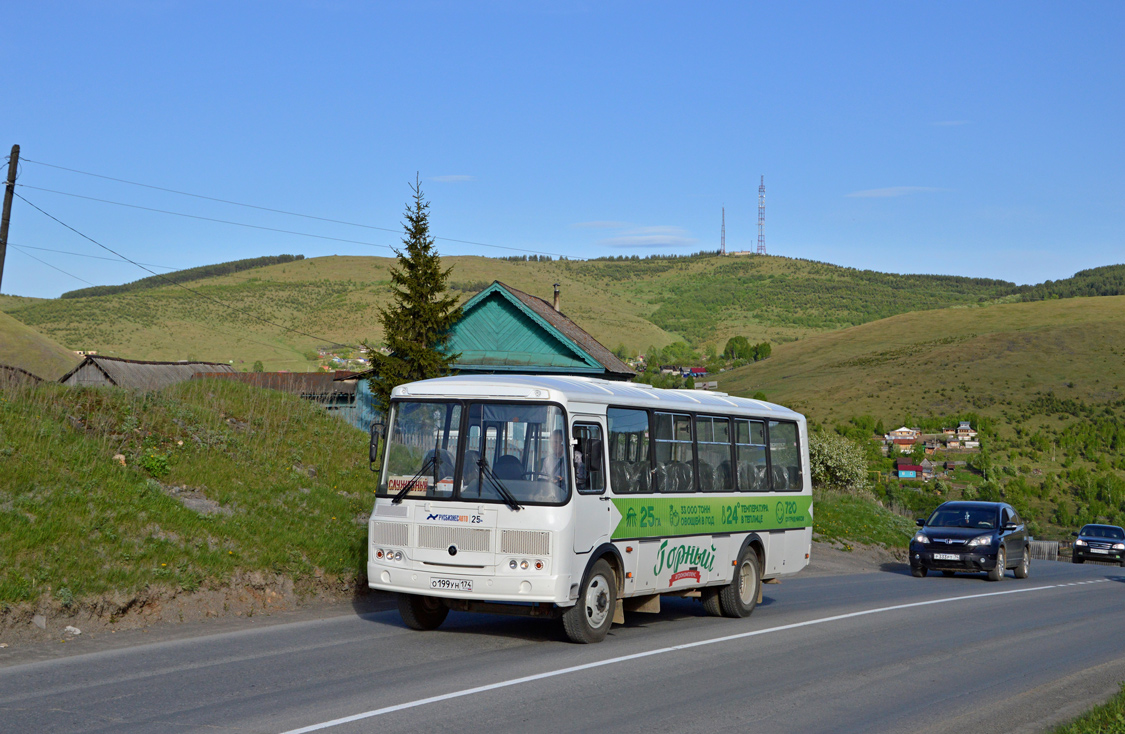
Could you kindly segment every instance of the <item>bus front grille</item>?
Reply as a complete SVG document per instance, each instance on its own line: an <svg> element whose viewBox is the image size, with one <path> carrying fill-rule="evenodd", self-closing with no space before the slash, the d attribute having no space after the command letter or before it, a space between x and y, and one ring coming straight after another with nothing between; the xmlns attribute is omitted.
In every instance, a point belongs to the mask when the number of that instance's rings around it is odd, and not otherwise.
<svg viewBox="0 0 1125 734"><path fill-rule="evenodd" d="M409 545L409 524L405 523L379 522L373 522L372 535L372 542L377 544L403 546Z"/></svg>
<svg viewBox="0 0 1125 734"><path fill-rule="evenodd" d="M491 530L484 528L469 528L452 526L418 525L418 548L445 549L452 545L461 551L482 552L490 551L490 540Z"/></svg>
<svg viewBox="0 0 1125 734"><path fill-rule="evenodd" d="M544 531L503 530L501 534L501 553L508 554L531 555L549 555L549 533Z"/></svg>

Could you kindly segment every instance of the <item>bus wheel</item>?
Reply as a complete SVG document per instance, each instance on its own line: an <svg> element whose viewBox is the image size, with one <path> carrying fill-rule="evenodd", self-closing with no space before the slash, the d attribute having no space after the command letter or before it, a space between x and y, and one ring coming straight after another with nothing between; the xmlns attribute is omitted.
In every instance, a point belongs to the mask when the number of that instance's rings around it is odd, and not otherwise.
<svg viewBox="0 0 1125 734"><path fill-rule="evenodd" d="M442 624L448 615L449 609L440 599L433 597L399 593L398 598L398 609L403 620L409 628L422 631L436 629Z"/></svg>
<svg viewBox="0 0 1125 734"><path fill-rule="evenodd" d="M728 586L720 588L718 596L719 604L724 615L733 618L743 618L749 616L756 606L761 582L758 558L753 548L747 547L743 551L738 561L734 578Z"/></svg>
<svg viewBox="0 0 1125 734"><path fill-rule="evenodd" d="M701 590L701 600L705 611L709 616L720 617L724 615L721 605L720 598L721 588L713 587L706 587Z"/></svg>
<svg viewBox="0 0 1125 734"><path fill-rule="evenodd" d="M580 590L576 604L565 612L562 617L564 628L569 639L574 643L587 644L601 641L605 638L612 623L616 602L616 580L614 572L606 560L600 558L592 567Z"/></svg>

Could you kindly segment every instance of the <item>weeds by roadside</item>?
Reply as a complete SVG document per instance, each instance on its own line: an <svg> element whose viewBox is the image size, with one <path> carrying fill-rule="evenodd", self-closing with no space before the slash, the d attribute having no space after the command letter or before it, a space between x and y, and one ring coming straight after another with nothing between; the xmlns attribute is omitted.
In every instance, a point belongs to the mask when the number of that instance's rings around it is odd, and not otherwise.
<svg viewBox="0 0 1125 734"><path fill-rule="evenodd" d="M212 583L224 583L238 572L267 571L295 578L327 575L353 581L363 573L366 530L356 521L370 509L372 485L366 464L365 435L307 400L234 382L193 380L158 392L145 393L103 388L69 388L49 383L0 393L0 557L0 604L27 602L47 595L66 607L98 593L131 592L155 583L191 591Z"/></svg>

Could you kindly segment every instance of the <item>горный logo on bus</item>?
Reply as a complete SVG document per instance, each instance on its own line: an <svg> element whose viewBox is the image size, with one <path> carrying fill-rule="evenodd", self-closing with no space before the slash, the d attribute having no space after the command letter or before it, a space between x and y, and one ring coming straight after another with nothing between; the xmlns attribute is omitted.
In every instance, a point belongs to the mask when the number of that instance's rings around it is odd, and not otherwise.
<svg viewBox="0 0 1125 734"><path fill-rule="evenodd" d="M670 547L666 539L661 544L658 554L658 559L653 572L657 577L664 570L669 570L673 572L673 581L678 580L676 576L685 577L678 573L681 565L692 566L697 571L700 566L710 572L713 568L716 550L715 546L711 545L709 550L704 550L698 546L685 544Z"/></svg>

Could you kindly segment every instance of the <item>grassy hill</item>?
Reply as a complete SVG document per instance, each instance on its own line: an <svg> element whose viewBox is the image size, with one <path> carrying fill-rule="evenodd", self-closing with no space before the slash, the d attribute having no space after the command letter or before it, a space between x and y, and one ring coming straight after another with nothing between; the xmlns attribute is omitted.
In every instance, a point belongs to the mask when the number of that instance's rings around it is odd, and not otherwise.
<svg viewBox="0 0 1125 734"><path fill-rule="evenodd" d="M6 312L37 303L51 300L40 298L28 297L0 294L0 312Z"/></svg>
<svg viewBox="0 0 1125 734"><path fill-rule="evenodd" d="M889 429L902 424L935 427L969 415L983 429L983 454L972 457L979 471L959 473L954 480L972 496L1009 499L1036 522L1036 532L1061 532L1094 519L1125 523L1125 295L1001 304L905 314L779 346L768 360L722 374L719 388L739 395L763 391L769 399L804 411L820 429L845 431L865 442L877 420ZM882 495L919 510L960 493L914 482L884 484ZM890 470L884 460L872 459L872 469Z"/></svg>
<svg viewBox="0 0 1125 734"><path fill-rule="evenodd" d="M450 257L453 287L466 299L495 279L548 299L554 283L562 283L562 309L610 349L622 345L636 354L683 339L698 345L722 345L733 334L778 343L907 311L978 302L1007 294L1012 283L954 277L889 275L773 256L730 258L702 255L692 257L578 261L520 261L472 257ZM378 342L382 336L376 320L377 307L386 302L388 258L324 256L191 281L192 288L258 316L325 339L319 340L283 331L172 286L10 306L11 315L70 348L141 359L181 359L189 357L249 365L260 358L268 369L308 369L307 353L327 341L354 344L363 338Z"/></svg>
<svg viewBox="0 0 1125 734"><path fill-rule="evenodd" d="M0 604L31 601L46 593L64 605L107 592L132 592L153 584L189 591L226 582L239 572L266 571L298 579L320 573L351 581L361 576L365 555L365 519L371 505L371 476L366 465L366 435L310 402L285 394L231 382L196 380L150 394L119 390L68 388L51 383L6 392L0 400L0 526L4 561L0 566Z"/></svg>
<svg viewBox="0 0 1125 734"><path fill-rule="evenodd" d="M21 368L43 378L52 380L60 377L77 364L79 359L75 354L8 315L0 311L0 363Z"/></svg>

